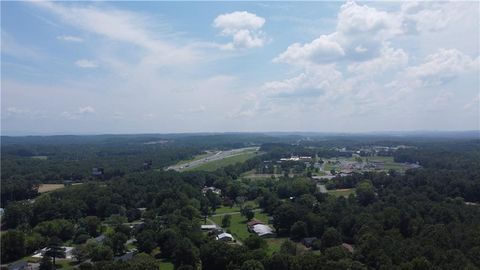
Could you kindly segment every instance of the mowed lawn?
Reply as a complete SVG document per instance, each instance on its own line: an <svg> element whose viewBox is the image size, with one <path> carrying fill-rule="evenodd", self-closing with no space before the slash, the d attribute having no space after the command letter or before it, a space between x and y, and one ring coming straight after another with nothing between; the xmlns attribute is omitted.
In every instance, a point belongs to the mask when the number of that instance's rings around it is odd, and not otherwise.
<svg viewBox="0 0 480 270"><path fill-rule="evenodd" d="M63 184L40 184L38 190L39 193L43 193L52 191L64 188L66 186Z"/></svg>
<svg viewBox="0 0 480 270"><path fill-rule="evenodd" d="M270 255L276 252L279 252L282 244L287 240L290 239L286 237L282 237L280 238L265 238L265 239L267 243L267 253ZM297 255L299 251L300 252L303 252L307 250L307 249L304 245L299 242L294 242L297 248Z"/></svg>
<svg viewBox="0 0 480 270"><path fill-rule="evenodd" d="M172 264L171 262L164 260L166 259L162 259L160 262L160 267L158 267L162 270L173 270L174 268L173 262Z"/></svg>
<svg viewBox="0 0 480 270"><path fill-rule="evenodd" d="M222 214L234 212L239 212L240 210L240 206L236 205L232 207L224 206L222 206L216 209L215 213L213 214ZM246 200L245 205L250 207L253 209L260 207L257 205L256 201L251 200L253 201L247 201Z"/></svg>
<svg viewBox="0 0 480 270"><path fill-rule="evenodd" d="M38 190L39 193L44 193L53 191L65 188L66 186L63 184L40 184ZM73 183L69 186L72 187L77 186L82 184L84 183Z"/></svg>
<svg viewBox="0 0 480 270"><path fill-rule="evenodd" d="M194 167L186 169L185 171L214 171L220 168L235 164L244 162L249 159L259 154L258 153L257 151L246 151L233 156L229 157L219 160L208 162L199 166Z"/></svg>
<svg viewBox="0 0 480 270"><path fill-rule="evenodd" d="M351 194L355 194L355 189L353 188L351 189L344 189L328 190L328 194L337 197L347 197Z"/></svg>
<svg viewBox="0 0 480 270"><path fill-rule="evenodd" d="M241 213L231 214L231 222L230 227L224 228L228 231L233 235L235 239L239 239L241 241L245 240L250 234L248 231L246 223L247 223L247 219L240 214ZM269 217L266 213L256 212L254 218L268 224ZM222 219L224 215L215 216L211 217L211 218L217 225L222 226Z"/></svg>

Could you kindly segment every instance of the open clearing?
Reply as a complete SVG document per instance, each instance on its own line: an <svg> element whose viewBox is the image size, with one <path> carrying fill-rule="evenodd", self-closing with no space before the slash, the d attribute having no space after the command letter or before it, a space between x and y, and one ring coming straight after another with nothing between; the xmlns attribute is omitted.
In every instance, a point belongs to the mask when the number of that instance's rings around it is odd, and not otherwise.
<svg viewBox="0 0 480 270"><path fill-rule="evenodd" d="M63 184L40 184L38 190L39 193L51 192L52 191L64 188L66 186Z"/></svg>
<svg viewBox="0 0 480 270"><path fill-rule="evenodd" d="M229 213L236 212L240 212L240 206L236 205L237 206L230 207L226 206L222 206L216 209L215 213L214 213L215 215ZM245 202L245 206L248 206L252 208L253 209L255 209L259 207L257 203L256 202L252 200L253 201L247 201Z"/></svg>
<svg viewBox="0 0 480 270"><path fill-rule="evenodd" d="M42 156L38 155L40 156L31 156L32 159L45 160L49 159L48 158L48 156Z"/></svg>
<svg viewBox="0 0 480 270"><path fill-rule="evenodd" d="M247 219L239 213L231 214L231 223L229 227L224 229L231 233L234 237L236 239L243 241L251 234L248 230L246 225ZM268 224L269 217L266 213L256 212L254 218ZM217 224L221 227L223 215L211 216L211 219Z"/></svg>
<svg viewBox="0 0 480 270"><path fill-rule="evenodd" d="M353 188L351 189L344 189L328 190L328 194L332 195L336 197L347 197L351 194L355 194L355 189Z"/></svg>
<svg viewBox="0 0 480 270"><path fill-rule="evenodd" d="M53 191L65 188L65 185L63 184L40 184L38 189L38 193L44 193ZM72 186L80 185L83 183L73 183Z"/></svg>
<svg viewBox="0 0 480 270"><path fill-rule="evenodd" d="M281 237L279 238L265 238L265 239L267 243L267 253L270 255L276 252L279 252L282 244L285 243L283 242L290 239L286 237ZM293 242L295 245L297 249L297 253L302 253L306 251L307 249L304 245L299 242Z"/></svg>

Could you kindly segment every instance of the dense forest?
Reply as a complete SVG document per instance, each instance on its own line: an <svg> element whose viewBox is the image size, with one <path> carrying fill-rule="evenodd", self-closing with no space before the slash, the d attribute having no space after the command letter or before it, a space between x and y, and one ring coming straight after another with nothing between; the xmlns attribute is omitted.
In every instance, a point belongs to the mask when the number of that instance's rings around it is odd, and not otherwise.
<svg viewBox="0 0 480 270"><path fill-rule="evenodd" d="M82 269L162 269L161 261L172 262L174 269L260 269L278 270L287 269L388 269L409 270L432 269L480 269L480 140L469 138L412 138L400 139L396 137L330 137L240 134L220 135L199 135L194 136L176 135L69 138L2 138L2 206L6 208L2 220L1 254L2 264L19 260L46 246L51 251L61 245L74 246L75 265ZM394 161L418 163L423 167L401 173L396 171L356 173L332 178L325 184L330 188L355 188L355 192L346 197L319 192L314 181L306 175L284 176L252 180L241 175L268 161L292 155L313 155L332 157L351 155L336 149L375 145L392 146L400 144L413 146L392 153ZM243 200L256 201L263 214L269 216L278 238L282 240L280 250L268 252L266 240L253 234L241 243L224 243L201 231L199 226L222 205L241 205ZM194 156L210 149L227 149L258 144L262 154L240 163L209 172L201 171L182 172L164 171L163 167ZM83 183L40 195L31 188L40 183L55 182L61 180L72 180ZM130 260L115 259L127 253L129 239L133 239L138 253ZM92 166L105 168L105 176L99 179L91 176ZM299 250L296 245L306 238L315 239L308 250ZM211 192L201 193L204 186L212 186L222 190L221 196ZM52 269L49 257L45 255L40 264L43 269ZM141 169L144 160L153 160L153 169ZM106 237L103 242L91 240L102 235Z"/></svg>

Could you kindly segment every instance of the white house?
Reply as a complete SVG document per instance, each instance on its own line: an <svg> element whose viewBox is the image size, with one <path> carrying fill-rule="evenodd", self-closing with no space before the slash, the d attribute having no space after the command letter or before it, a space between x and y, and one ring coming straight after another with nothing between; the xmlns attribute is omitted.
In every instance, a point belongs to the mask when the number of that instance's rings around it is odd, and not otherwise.
<svg viewBox="0 0 480 270"><path fill-rule="evenodd" d="M227 233L223 232L225 233L219 234L216 238L216 240L227 241L233 241L234 239L232 235L228 233Z"/></svg>

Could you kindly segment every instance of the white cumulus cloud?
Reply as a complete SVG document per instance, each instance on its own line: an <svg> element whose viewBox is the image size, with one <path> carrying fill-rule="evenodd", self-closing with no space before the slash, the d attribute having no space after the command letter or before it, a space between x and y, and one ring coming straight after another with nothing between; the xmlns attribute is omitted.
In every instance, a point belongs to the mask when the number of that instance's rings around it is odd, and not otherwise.
<svg viewBox="0 0 480 270"><path fill-rule="evenodd" d="M244 11L235 11L235 12L223 14L216 17L213 23L213 27L221 29L221 35L232 37L232 42L226 44L220 47L226 49L252 48L257 47L261 47L266 43L267 39L261 29L265 23L265 19L254 14Z"/></svg>
<svg viewBox="0 0 480 270"><path fill-rule="evenodd" d="M95 111L96 110L92 107L90 106L86 106L84 107L80 107L78 111L79 114L83 114L94 113Z"/></svg>
<svg viewBox="0 0 480 270"><path fill-rule="evenodd" d="M417 66L409 67L406 71L407 77L416 79L420 81L422 85L439 85L454 78L463 73L478 67L478 60L473 59L469 56L455 49L439 49L438 51L432 54L428 55L423 63Z"/></svg>
<svg viewBox="0 0 480 270"><path fill-rule="evenodd" d="M76 36L66 35L60 35L62 36L58 36L57 39L62 41L71 42L81 42L85 41L81 38Z"/></svg>
<svg viewBox="0 0 480 270"><path fill-rule="evenodd" d="M75 62L75 65L81 68L97 68L98 66L98 65L95 61L91 60L84 59L80 59Z"/></svg>
<svg viewBox="0 0 480 270"><path fill-rule="evenodd" d="M298 43L294 43L287 48L287 50L274 59L274 62L283 62L291 64L295 64L299 63L304 64L309 62L322 63L336 60L345 55L343 48L329 36L323 35L309 43L302 45Z"/></svg>

